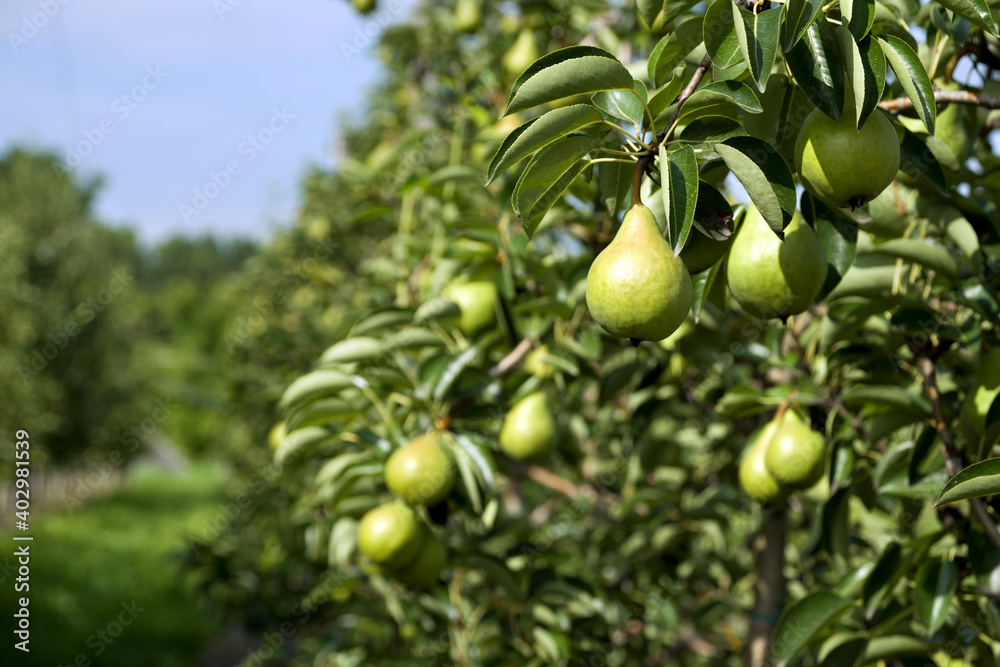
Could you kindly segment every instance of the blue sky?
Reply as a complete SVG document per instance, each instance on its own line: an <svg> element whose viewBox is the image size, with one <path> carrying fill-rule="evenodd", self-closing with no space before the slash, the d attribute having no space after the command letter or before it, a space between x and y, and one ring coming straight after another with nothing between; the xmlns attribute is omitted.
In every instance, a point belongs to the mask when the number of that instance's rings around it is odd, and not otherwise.
<svg viewBox="0 0 1000 667"><path fill-rule="evenodd" d="M244 0L179 0L157 3L69 0L4 0L0 5L0 86L7 100L0 115L0 149L21 145L54 149L80 174L104 174L107 183L97 203L97 216L108 222L136 227L143 242L154 242L174 233L264 236L293 217L299 178L309 164L333 165L338 114L351 111L379 75L373 42L348 59L341 46L354 44L357 29L382 30L372 17L360 17L346 0L301 0L285 3ZM414 2L383 1L382 19L403 22Z"/></svg>

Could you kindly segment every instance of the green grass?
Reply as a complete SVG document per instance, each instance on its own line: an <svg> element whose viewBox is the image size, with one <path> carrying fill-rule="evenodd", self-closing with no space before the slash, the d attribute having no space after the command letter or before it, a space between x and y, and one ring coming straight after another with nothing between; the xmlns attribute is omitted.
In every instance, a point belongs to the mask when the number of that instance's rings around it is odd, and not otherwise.
<svg viewBox="0 0 1000 667"><path fill-rule="evenodd" d="M189 535L201 534L200 528L217 515L224 499L222 474L216 467L194 464L181 474L149 470L138 472L127 487L106 498L66 513L49 515L32 522L30 589L31 654L13 650L12 619L16 599L25 593L14 593L14 571L5 577L0 570L0 613L4 620L0 664L60 666L73 664L79 654L87 657L79 665L166 667L196 665L198 652L219 629L220 622L202 609L193 586L180 570L178 559ZM118 617L132 600L143 611L107 645L96 634L97 630L115 632ZM9 533L0 540L0 565L16 563L12 555L16 547Z"/></svg>

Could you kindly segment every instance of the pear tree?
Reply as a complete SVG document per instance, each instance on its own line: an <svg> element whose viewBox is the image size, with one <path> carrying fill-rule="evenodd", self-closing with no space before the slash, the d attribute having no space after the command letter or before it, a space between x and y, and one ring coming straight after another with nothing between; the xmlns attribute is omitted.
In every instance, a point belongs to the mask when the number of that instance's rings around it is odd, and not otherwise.
<svg viewBox="0 0 1000 667"><path fill-rule="evenodd" d="M319 239L351 239L274 309L267 327L238 350L240 365L263 369L233 386L267 397L241 417L258 431L261 453L276 422L273 484L191 563L205 574L209 595L262 634L289 621L299 634L281 657L286 664L633 665L994 665L1000 655L1000 505L1000 417L999 182L993 140L1000 44L987 2L881 0L498 2L457 2L423 2L409 22L387 30L377 50L387 74L358 125L345 128L345 165L307 177L300 221L273 251L277 267L303 264ZM282 270L262 263L247 278L261 295L274 294Z"/></svg>

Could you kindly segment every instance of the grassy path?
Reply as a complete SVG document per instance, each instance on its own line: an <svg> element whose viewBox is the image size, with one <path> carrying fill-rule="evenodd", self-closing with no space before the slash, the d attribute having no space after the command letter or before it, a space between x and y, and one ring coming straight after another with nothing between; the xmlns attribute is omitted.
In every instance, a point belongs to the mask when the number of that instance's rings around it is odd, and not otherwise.
<svg viewBox="0 0 1000 667"><path fill-rule="evenodd" d="M199 649L219 631L219 619L210 618L199 605L195 591L179 570L178 556L190 536L218 513L223 497L223 482L217 469L206 465L193 465L181 473L152 470L140 471L128 486L106 498L67 513L46 516L31 524L30 598L31 654L13 650L12 619L16 598L26 594L14 592L17 565L13 553L16 547L9 533L0 538L0 614L4 618L0 664L34 666L166 667L195 665Z"/></svg>

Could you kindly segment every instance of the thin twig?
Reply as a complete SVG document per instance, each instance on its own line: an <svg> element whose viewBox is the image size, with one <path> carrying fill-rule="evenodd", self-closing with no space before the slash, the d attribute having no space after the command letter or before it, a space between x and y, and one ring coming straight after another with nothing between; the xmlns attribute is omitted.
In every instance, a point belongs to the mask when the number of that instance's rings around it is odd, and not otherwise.
<svg viewBox="0 0 1000 667"><path fill-rule="evenodd" d="M953 103L977 106L992 109L1000 109L1000 96L979 94L968 91L934 90L935 103ZM896 114L913 108L913 101L907 97L903 97L881 102L878 106L885 111Z"/></svg>
<svg viewBox="0 0 1000 667"><path fill-rule="evenodd" d="M522 360L523 357L531 350L533 343L532 339L526 337L489 371L489 378L494 379L507 373Z"/></svg>
<svg viewBox="0 0 1000 667"><path fill-rule="evenodd" d="M932 405L935 426L941 440L946 470L949 476L953 477L964 468L964 463L948 427L945 418L936 379L936 370L934 362L925 351L917 351L918 368L924 380L925 388ZM1000 553L1000 534L994 521L980 498L973 498L969 500L972 512L996 550Z"/></svg>
<svg viewBox="0 0 1000 667"><path fill-rule="evenodd" d="M531 479L574 500L578 499L583 493L581 489L571 481L560 476L542 467L535 465L529 465L526 471L526 476Z"/></svg>
<svg viewBox="0 0 1000 667"><path fill-rule="evenodd" d="M680 114L681 108L684 103L695 91L712 63L710 56L706 54L703 58L694 74L688 84L683 90L678 98L677 104L667 127L664 131L664 136L658 143L669 140L672 136L673 131Z"/></svg>

